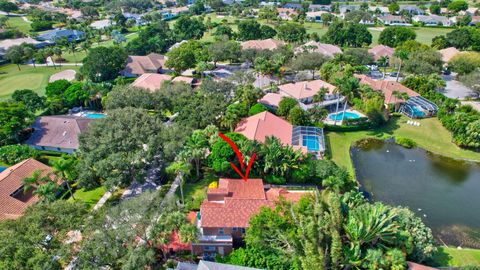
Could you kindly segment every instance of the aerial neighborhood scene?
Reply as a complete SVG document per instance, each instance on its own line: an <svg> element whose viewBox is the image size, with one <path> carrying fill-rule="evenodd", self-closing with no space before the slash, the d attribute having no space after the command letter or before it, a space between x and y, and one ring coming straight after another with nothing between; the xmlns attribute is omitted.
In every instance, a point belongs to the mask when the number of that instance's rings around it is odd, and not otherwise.
<svg viewBox="0 0 480 270"><path fill-rule="evenodd" d="M409 270L453 269L480 270L480 2L476 0L282 0L277 2L261 0L0 0L0 270L137 270L255 270L378 269Z"/></svg>

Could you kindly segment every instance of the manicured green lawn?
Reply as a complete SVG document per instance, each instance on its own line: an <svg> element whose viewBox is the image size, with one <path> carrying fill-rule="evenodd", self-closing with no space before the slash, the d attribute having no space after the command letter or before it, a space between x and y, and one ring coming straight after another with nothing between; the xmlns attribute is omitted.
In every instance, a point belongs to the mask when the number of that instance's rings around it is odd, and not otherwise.
<svg viewBox="0 0 480 270"><path fill-rule="evenodd" d="M51 75L66 69L71 69L78 70L80 67L71 66L58 68L54 69L53 67L36 67L25 65L21 65L21 70L19 71L16 65L9 64L7 65L0 65L0 99L8 98L15 90L26 89L31 89L42 95L44 94L45 88Z"/></svg>
<svg viewBox="0 0 480 270"><path fill-rule="evenodd" d="M93 208L93 207L100 199L106 191L105 187L101 186L97 188L90 190L85 190L84 188L76 190L74 194L75 201L85 203L89 209ZM71 197L67 200L71 201L74 201L72 197Z"/></svg>
<svg viewBox="0 0 480 270"><path fill-rule="evenodd" d="M472 151L461 149L451 142L452 138L450 132L443 127L437 118L432 118L417 120L422 125L418 127L406 124L407 118L403 116L399 118L394 118L385 126L381 128L369 131L345 132L327 132L326 138L327 150L330 153L332 160L349 171L353 173L353 168L349 152L350 147L354 142L364 138L370 137L384 139L392 136L396 136L413 139L418 145L418 146L432 152L442 155L454 158L480 161L480 154Z"/></svg>
<svg viewBox="0 0 480 270"><path fill-rule="evenodd" d="M473 266L471 265L480 266L480 250L476 249L459 249L452 247L444 248L446 247L439 247L439 250L432 260L434 262L433 265L438 267L453 266L457 267L464 266Z"/></svg>
<svg viewBox="0 0 480 270"><path fill-rule="evenodd" d="M425 44L430 45L433 37L440 35L443 35L454 30L450 28L419 27L412 27L415 31L417 35L416 40L420 42ZM317 33L321 37L327 32L328 28L321 23L305 22L304 25L308 33ZM227 20L227 24L231 26L234 31L237 29L235 23L236 18L228 16L219 18L216 14L212 13L207 15L207 17L210 17L212 22L220 23L224 20ZM369 30L372 35L372 45L377 45L379 36L381 31L384 27L369 27ZM267 24L275 28L278 23L273 21L268 23L266 20L257 20L263 24ZM202 40L208 41L212 41L210 34L206 33ZM175 21L171 21L172 24Z"/></svg>
<svg viewBox="0 0 480 270"><path fill-rule="evenodd" d="M8 27L13 28L15 28L22 32L26 34L28 34L31 29L30 24L22 19L21 17L9 17L8 23ZM0 17L3 17L5 15L0 15Z"/></svg>
<svg viewBox="0 0 480 270"><path fill-rule="evenodd" d="M214 181L219 180L211 176L206 176L205 178L199 181L195 182L190 182L184 183L183 188L185 203L188 210L192 210L199 209L202 202L206 197L206 190L209 184ZM181 197L180 187L176 192L177 197L181 199Z"/></svg>

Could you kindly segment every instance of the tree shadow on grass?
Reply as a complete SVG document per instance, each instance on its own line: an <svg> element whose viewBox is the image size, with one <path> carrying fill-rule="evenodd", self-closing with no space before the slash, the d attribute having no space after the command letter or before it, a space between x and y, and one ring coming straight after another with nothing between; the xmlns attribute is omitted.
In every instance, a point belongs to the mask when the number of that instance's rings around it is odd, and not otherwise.
<svg viewBox="0 0 480 270"><path fill-rule="evenodd" d="M449 265L449 262L452 258L444 249L443 247L438 247L437 251L430 260L426 261L425 264L430 266L437 267L444 267Z"/></svg>
<svg viewBox="0 0 480 270"><path fill-rule="evenodd" d="M389 137L393 136L395 130L396 130L401 127L400 126L401 121L403 121L402 118L398 117L391 117L388 122L384 125L380 127L371 129L367 133L368 136L371 136L381 138Z"/></svg>

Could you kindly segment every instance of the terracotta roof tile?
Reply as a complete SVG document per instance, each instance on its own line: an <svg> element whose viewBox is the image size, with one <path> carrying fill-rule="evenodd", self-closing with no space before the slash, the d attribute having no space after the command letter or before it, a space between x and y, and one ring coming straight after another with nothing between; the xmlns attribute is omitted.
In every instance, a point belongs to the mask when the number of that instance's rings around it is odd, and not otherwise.
<svg viewBox="0 0 480 270"><path fill-rule="evenodd" d="M328 57L333 58L335 54L342 54L342 51L340 47L331 44L323 43L312 41L310 41L295 49L295 53L300 53L304 51L312 52L316 52L324 55Z"/></svg>
<svg viewBox="0 0 480 270"><path fill-rule="evenodd" d="M375 60L377 60L384 56L391 57L392 57L394 53L394 49L388 46L382 45L377 45L368 50L369 53L373 55Z"/></svg>
<svg viewBox="0 0 480 270"><path fill-rule="evenodd" d="M454 47L450 47L448 48L444 48L446 49L439 50L439 54L440 53L442 57L442 61L446 63L450 61L453 57L460 53L460 51Z"/></svg>
<svg viewBox="0 0 480 270"><path fill-rule="evenodd" d="M260 99L259 98L258 102L269 106L278 107L280 102L284 96L280 94L276 93L268 93Z"/></svg>
<svg viewBox="0 0 480 270"><path fill-rule="evenodd" d="M258 141L259 142L265 142L266 138L270 136L273 136L279 139L283 144L287 145L291 145L292 141L292 136L293 126L287 121L269 112L265 111L241 120L234 131L242 134L249 139Z"/></svg>
<svg viewBox="0 0 480 270"><path fill-rule="evenodd" d="M20 217L28 206L38 201L38 197L29 192L25 194L22 189L23 186L22 181L24 178L31 177L34 172L38 170L42 171L41 176L45 176L52 172L52 168L33 159L27 159L6 169L0 173L0 220L13 219ZM11 195L18 190L18 194L15 198Z"/></svg>
<svg viewBox="0 0 480 270"><path fill-rule="evenodd" d="M156 72L164 66L166 60L165 56L159 54L153 53L148 54L150 55L142 56L128 56L127 60L127 64L125 68L122 72L124 74L128 74L141 75L147 73Z"/></svg>
<svg viewBox="0 0 480 270"><path fill-rule="evenodd" d="M360 83L369 85L373 90L381 91L384 95L385 98L384 103L389 104L398 102L402 102L404 100L397 98L392 94L396 91L403 93L407 93L409 97L420 96L418 93L399 83L394 81L373 80L367 76L363 75L354 75L360 79Z"/></svg>
<svg viewBox="0 0 480 270"><path fill-rule="evenodd" d="M144 74L143 74L134 81L131 85L134 87L143 88L148 90L152 92L156 91L160 89L162 84L166 81L171 81L172 77L168 75L162 74L150 73L146 73Z"/></svg>
<svg viewBox="0 0 480 270"><path fill-rule="evenodd" d="M264 40L252 40L246 41L241 43L241 47L243 50L250 49L260 50L264 50L268 49L269 50L273 50L278 48L286 44L282 41L271 39L266 39Z"/></svg>
<svg viewBox="0 0 480 270"><path fill-rule="evenodd" d="M225 197L223 202L214 202L206 200L201 204L201 226L205 228L211 227L215 228L226 227L237 227L244 228L248 227L250 218L257 213L261 207L273 207L275 201L282 197L288 200L297 201L307 192L290 192L285 189L271 189L265 193L262 179L249 179L246 181L239 179L219 179L219 189L223 189L228 191L228 195Z"/></svg>
<svg viewBox="0 0 480 270"><path fill-rule="evenodd" d="M279 87L280 92L281 92L287 96L297 99L310 98L320 91L321 88L324 87L328 89L330 94L334 94L333 93L336 87L324 81L320 80L314 80L312 81L303 81L292 83L281 85Z"/></svg>

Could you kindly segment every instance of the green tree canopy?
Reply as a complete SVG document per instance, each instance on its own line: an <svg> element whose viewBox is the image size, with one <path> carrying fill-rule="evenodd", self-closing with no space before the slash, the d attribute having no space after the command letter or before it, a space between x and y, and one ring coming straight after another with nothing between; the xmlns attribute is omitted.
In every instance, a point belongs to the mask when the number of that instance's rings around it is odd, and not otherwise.
<svg viewBox="0 0 480 270"><path fill-rule="evenodd" d="M415 40L416 36L416 35L415 31L411 29L406 27L397 26L395 27L386 27L380 34L379 39L379 43L388 46L392 47L396 47L409 40Z"/></svg>
<svg viewBox="0 0 480 270"><path fill-rule="evenodd" d="M102 82L112 80L119 76L119 72L125 68L127 57L128 56L124 49L120 47L96 47L91 49L87 55L83 60L83 64L80 71L83 75L89 79L94 82Z"/></svg>

